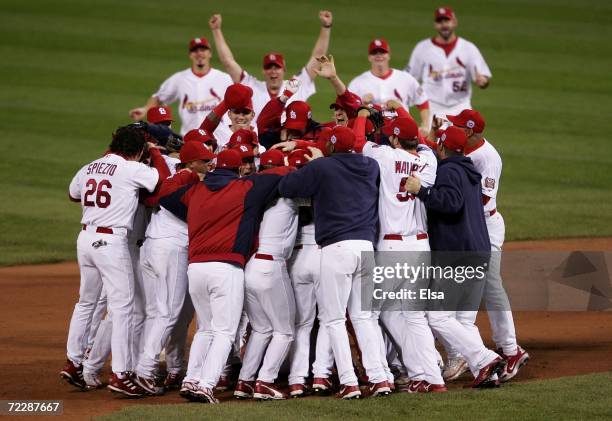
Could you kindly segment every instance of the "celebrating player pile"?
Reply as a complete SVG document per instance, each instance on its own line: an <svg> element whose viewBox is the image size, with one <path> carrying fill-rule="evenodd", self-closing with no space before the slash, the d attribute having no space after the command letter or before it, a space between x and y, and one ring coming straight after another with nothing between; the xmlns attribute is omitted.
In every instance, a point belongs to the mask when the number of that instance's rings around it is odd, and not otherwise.
<svg viewBox="0 0 612 421"><path fill-rule="evenodd" d="M81 168L70 183L69 197L84 209L76 248L81 275L80 295L69 326L66 364L60 376L83 391L103 388L99 373L112 352L111 391L131 397L159 395L176 388L189 401L218 404L217 392L231 388L236 399L275 400L336 392L338 399L384 396L396 391L412 393L447 392L446 384L471 371L473 388L495 387L513 378L530 357L517 343L513 320L500 275L500 253L504 239L504 221L496 205L502 166L500 156L483 134L486 120L470 106L471 81L485 89L492 75L475 45L456 36L457 18L449 7L435 9L436 37L417 43L406 71L389 68L390 44L382 38L371 40L367 54L372 67L345 86L338 74L333 57L326 55L332 26L332 12L320 11L320 33L308 62L299 75L284 81L285 59L277 51L264 55L264 81L259 81L236 62L221 30L222 15L213 15L209 22L218 54L229 74L210 68L211 46L205 38L194 38L189 45L191 68L169 77L143 107L131 110L130 117L149 120L117 128L104 155ZM403 303L400 309L376 309L366 287L374 271L373 253L408 252L403 262L415 267L441 263L441 251L478 254L490 268L485 281L461 293L471 298L473 307L442 308L425 301ZM315 77L328 80L336 93L330 122L314 122L308 99L315 91ZM474 323L481 298L487 303L497 352L486 348ZM394 288L443 289L442 279L421 274L410 282L399 282ZM178 101L184 138L172 131L172 110L164 104ZM186 332L195 312L198 327L185 364ZM444 368L434 338L443 344L449 360ZM413 104L420 111L420 126L407 112Z"/></svg>

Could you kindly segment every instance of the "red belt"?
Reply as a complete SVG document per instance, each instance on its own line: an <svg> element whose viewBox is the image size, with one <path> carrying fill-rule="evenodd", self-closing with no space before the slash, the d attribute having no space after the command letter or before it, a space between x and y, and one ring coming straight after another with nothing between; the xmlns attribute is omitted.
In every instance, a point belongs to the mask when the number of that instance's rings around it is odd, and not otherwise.
<svg viewBox="0 0 612 421"><path fill-rule="evenodd" d="M270 260L274 260L274 257L271 255L266 254L256 253L254 257L255 259Z"/></svg>
<svg viewBox="0 0 612 421"><path fill-rule="evenodd" d="M397 234L385 234L383 238L385 240L394 240L403 241L404 237L404 236ZM427 239L429 234L425 233L421 233L416 235L416 239L418 240Z"/></svg>
<svg viewBox="0 0 612 421"><path fill-rule="evenodd" d="M96 230L94 230L98 233L108 234L112 234L114 233L112 228L102 227L96 227ZM83 224L82 229L85 230L87 229L87 225Z"/></svg>
<svg viewBox="0 0 612 421"><path fill-rule="evenodd" d="M488 215L489 217L495 215L497 212L496 208L495 208L489 212L488 211Z"/></svg>

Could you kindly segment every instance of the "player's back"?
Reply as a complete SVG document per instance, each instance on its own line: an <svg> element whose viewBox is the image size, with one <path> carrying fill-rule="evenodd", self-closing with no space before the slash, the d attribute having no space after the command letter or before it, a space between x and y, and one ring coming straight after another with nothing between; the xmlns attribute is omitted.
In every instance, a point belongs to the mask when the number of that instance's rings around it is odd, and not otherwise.
<svg viewBox="0 0 612 421"><path fill-rule="evenodd" d="M139 188L145 188L152 192L158 180L158 174L156 170L136 161L129 161L118 155L110 153L83 167L74 178L70 186L70 193L73 198L80 197L83 210L82 224L99 227L132 229L134 215L138 202Z"/></svg>
<svg viewBox="0 0 612 421"><path fill-rule="evenodd" d="M410 176L417 176L425 187L434 184L437 165L435 157L429 148L421 146L414 153L402 149L372 144L368 144L363 153L376 159L380 167L379 221L381 238L388 234L408 236L427 232L427 219L425 207L418 198L413 194L406 192L405 186L406 178Z"/></svg>
<svg viewBox="0 0 612 421"><path fill-rule="evenodd" d="M260 253L269 254L276 257L288 259L292 252L298 229L298 206L292 199L280 198L270 207L264 212L259 231L259 245L258 249Z"/></svg>

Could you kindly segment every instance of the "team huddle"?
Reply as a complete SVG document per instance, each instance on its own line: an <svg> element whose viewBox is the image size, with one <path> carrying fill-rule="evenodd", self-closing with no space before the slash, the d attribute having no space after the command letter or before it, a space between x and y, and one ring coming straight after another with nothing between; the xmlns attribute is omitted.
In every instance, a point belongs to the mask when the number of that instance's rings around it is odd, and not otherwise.
<svg viewBox="0 0 612 421"><path fill-rule="evenodd" d="M81 203L83 215L76 247L82 282L68 331L67 360L60 377L82 390L107 389L131 397L156 396L174 389L191 402L218 403L215 392L229 390L239 399L275 400L336 392L338 399L383 396L398 391L413 393L446 392L446 385L470 371L474 388L495 387L513 378L530 357L517 343L513 318L501 280L499 256L504 240L505 222L495 206L503 162L492 144L484 138L485 120L470 104L472 83L486 89L492 75L477 46L455 34L458 19L448 6L434 11L436 37L418 42L404 71L389 67L391 49L385 38L372 39L367 50L371 68L346 85L339 76L333 56L327 55L332 25L332 12L320 11L320 32L307 63L297 75L286 80L284 55L273 51L263 56L263 81L245 71L236 61L222 32L222 16L214 14L209 21L217 53L227 73L210 67L212 49L206 38L194 38L188 46L192 66L169 77L142 107L130 110L130 117L139 121L116 129L107 150L77 172L69 186L69 199ZM489 271L477 295L487 305L496 351L486 348L475 324L477 308L452 310L417 307L390 312L364 308L361 287L374 268L363 252L436 252L487 252ZM308 99L316 92L315 79L328 80L336 94L329 123L314 121ZM172 109L166 105L177 101L182 131L174 134ZM112 376L106 386L99 376L111 353ZM195 314L196 331L187 354L188 328ZM419 122L408 113L411 106L418 108ZM436 348L436 339L446 352L445 362ZM421 278L418 284L426 286L434 280Z"/></svg>

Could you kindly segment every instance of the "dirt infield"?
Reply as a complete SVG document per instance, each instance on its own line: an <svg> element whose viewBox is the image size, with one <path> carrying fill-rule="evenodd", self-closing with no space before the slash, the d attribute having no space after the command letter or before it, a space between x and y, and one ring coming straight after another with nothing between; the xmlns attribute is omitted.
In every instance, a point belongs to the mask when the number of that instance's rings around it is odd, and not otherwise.
<svg viewBox="0 0 612 421"><path fill-rule="evenodd" d="M117 410L127 405L180 403L184 402L175 392L160 398L149 398L145 400L130 400L117 398L105 391L80 392L60 381L58 374L65 360L65 344L68 324L72 309L78 297L79 273L75 262L59 264L0 268L0 283L4 292L0 297L3 316L0 321L0 340L3 358L1 366L3 374L0 378L0 399L60 399L64 401L64 415L76 419L83 419ZM520 343L531 353L532 360L520 374L519 381L566 376L612 370L612 312L524 312L514 314ZM612 250L612 238L507 243L506 250ZM484 338L491 338L486 317L480 317L478 322Z"/></svg>

